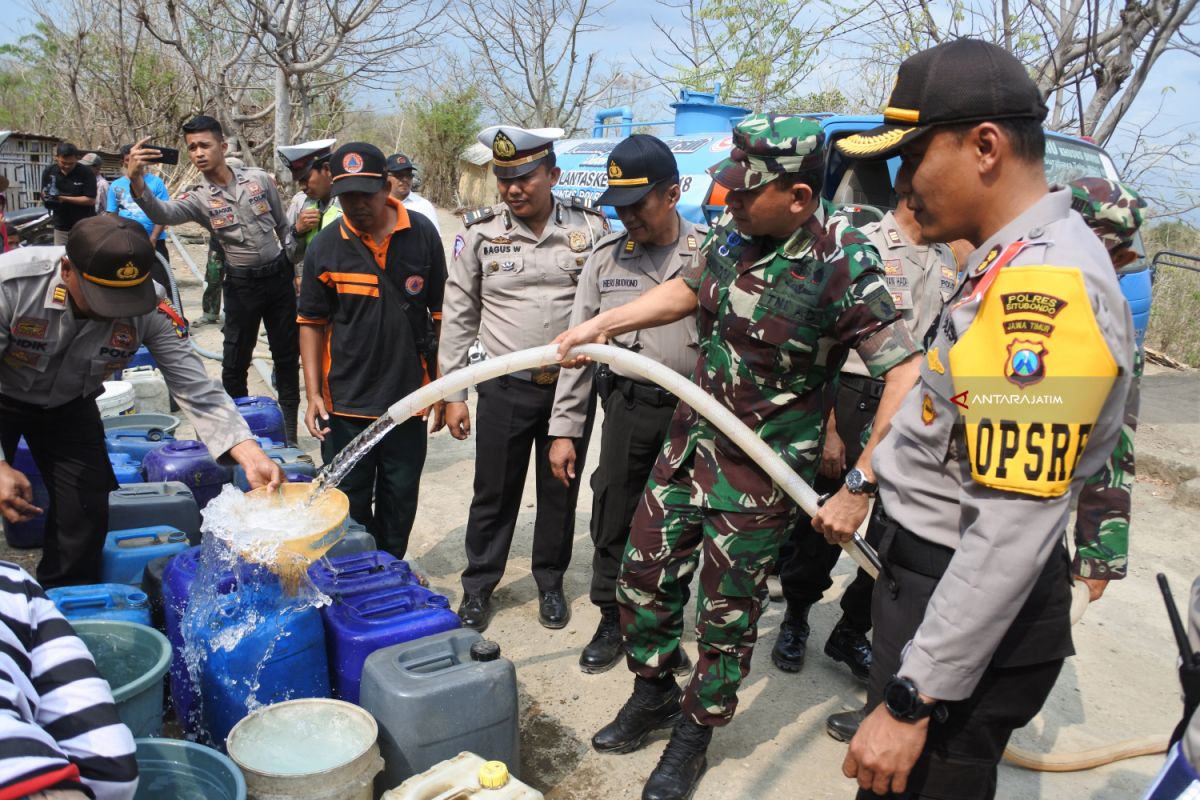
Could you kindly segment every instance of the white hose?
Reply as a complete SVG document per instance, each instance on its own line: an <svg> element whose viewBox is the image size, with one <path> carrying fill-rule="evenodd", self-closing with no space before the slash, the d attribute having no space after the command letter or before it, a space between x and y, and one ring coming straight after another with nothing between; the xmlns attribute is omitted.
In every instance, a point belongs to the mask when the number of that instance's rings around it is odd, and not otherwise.
<svg viewBox="0 0 1200 800"><path fill-rule="evenodd" d="M708 420L747 454L810 516L816 515L819 496L772 450L729 410L691 381L665 366L629 350L606 345L588 344L573 348L572 355L585 355L598 362L610 364L624 373L637 375L653 382L680 398ZM490 358L459 370L421 387L389 408L388 415L398 424L405 422L418 411L449 395L483 381L511 373L558 363L557 346L553 344ZM856 533L851 541L842 544L857 564L874 577L879 573L879 560L873 549Z"/></svg>

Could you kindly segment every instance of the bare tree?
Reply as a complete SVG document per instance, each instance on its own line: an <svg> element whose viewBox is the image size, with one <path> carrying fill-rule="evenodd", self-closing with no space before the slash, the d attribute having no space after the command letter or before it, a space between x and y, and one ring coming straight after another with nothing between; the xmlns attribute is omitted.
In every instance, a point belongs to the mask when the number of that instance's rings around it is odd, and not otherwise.
<svg viewBox="0 0 1200 800"><path fill-rule="evenodd" d="M529 127L551 126L564 128L570 134L578 130L582 111L606 90L608 81L594 79L597 52L580 52L580 36L598 30L597 18L607 6L606 2L594 0L461 0L452 14L478 62L483 101L502 121Z"/></svg>
<svg viewBox="0 0 1200 800"><path fill-rule="evenodd" d="M272 119L271 131L262 130L248 148L259 161L277 145L325 132L341 120L319 120L321 114L336 116L345 111L345 93L351 89L379 87L406 71L417 68L439 27L437 21L445 8L443 3L418 0L351 0L345 3L314 0L140 0L139 22L160 41L173 47L189 66L195 84L232 131L242 135L246 126L260 126Z"/></svg>

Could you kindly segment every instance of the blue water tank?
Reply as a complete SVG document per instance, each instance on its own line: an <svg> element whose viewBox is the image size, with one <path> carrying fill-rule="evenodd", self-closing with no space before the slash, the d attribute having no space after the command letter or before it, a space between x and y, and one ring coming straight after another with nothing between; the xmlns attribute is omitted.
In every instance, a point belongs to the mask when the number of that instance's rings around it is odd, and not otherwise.
<svg viewBox="0 0 1200 800"><path fill-rule="evenodd" d="M128 621L146 625L151 625L151 611L148 597L139 587L114 583L97 584L54 588L47 590L47 595L67 620L99 619Z"/></svg>
<svg viewBox="0 0 1200 800"><path fill-rule="evenodd" d="M733 126L742 118L751 113L751 109L719 103L719 90L709 93L682 89L680 93L680 100L670 105L675 111L674 134L679 135L690 135L718 131L732 131Z"/></svg>

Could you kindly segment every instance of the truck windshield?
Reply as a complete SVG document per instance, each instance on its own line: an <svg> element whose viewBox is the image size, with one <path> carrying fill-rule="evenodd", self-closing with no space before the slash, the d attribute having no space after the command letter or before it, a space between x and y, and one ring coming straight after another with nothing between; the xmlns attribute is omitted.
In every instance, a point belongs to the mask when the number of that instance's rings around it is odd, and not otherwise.
<svg viewBox="0 0 1200 800"><path fill-rule="evenodd" d="M1047 136L1046 142L1045 165L1048 181L1052 184L1064 185L1075 179L1085 177L1105 177L1111 179L1117 179L1116 169L1110 157L1101 150L1081 141Z"/></svg>

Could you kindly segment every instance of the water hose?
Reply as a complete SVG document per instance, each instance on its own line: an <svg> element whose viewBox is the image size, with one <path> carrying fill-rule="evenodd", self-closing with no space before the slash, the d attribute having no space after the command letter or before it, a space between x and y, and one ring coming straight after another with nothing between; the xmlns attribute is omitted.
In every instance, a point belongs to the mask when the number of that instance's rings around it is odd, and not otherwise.
<svg viewBox="0 0 1200 800"><path fill-rule="evenodd" d="M573 348L571 355L582 355L653 382L683 400L741 448L811 517L818 509L818 496L784 461L730 411L690 380L663 365L629 350L606 345L588 344ZM514 372L558 363L557 345L548 345L490 358L456 371L424 386L399 401L388 409L387 414L397 425L407 421L416 413L448 395L465 389L477 383ZM1123 759L1166 752L1167 737L1144 737L1077 752L1040 754L1014 746L1006 747L1004 759L1029 770L1057 772L1086 770ZM874 577L878 575L880 563L874 550L856 533L852 540L842 544L857 564ZM1081 618L1088 605L1088 592L1085 583L1074 584L1070 617L1073 624Z"/></svg>
<svg viewBox="0 0 1200 800"><path fill-rule="evenodd" d="M705 418L746 453L811 517L818 511L818 495L781 458L730 411L689 379L661 364L629 350L607 345L587 344L574 348L571 355L584 355L598 362L606 363L626 374L636 375L651 381L680 398ZM483 381L518 371L538 368L558 363L557 346L553 344L490 358L437 379L403 398L388 409L387 415L397 424L402 424L419 411L451 394ZM874 577L878 575L880 567L878 555L856 532L852 539L841 544L858 565Z"/></svg>

